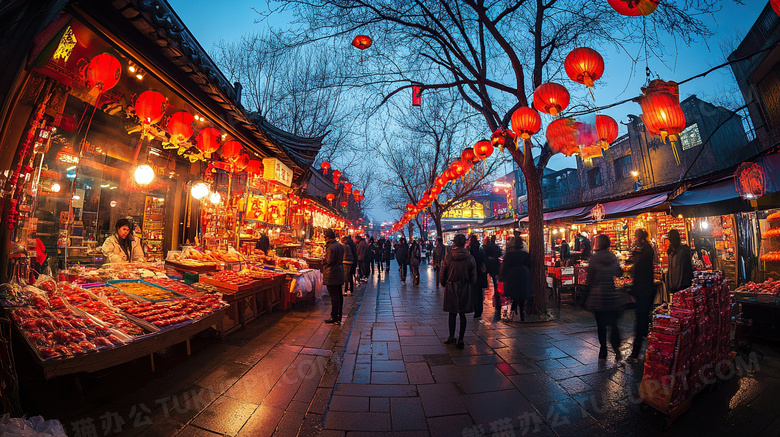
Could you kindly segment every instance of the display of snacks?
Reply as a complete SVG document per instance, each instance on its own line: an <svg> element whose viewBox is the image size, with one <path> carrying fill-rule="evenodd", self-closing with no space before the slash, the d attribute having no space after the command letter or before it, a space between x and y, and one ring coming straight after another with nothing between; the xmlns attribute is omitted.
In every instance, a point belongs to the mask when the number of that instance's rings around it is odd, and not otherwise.
<svg viewBox="0 0 780 437"><path fill-rule="evenodd" d="M775 229L770 229L763 234L764 238L779 237L780 237L780 228L773 228Z"/></svg>
<svg viewBox="0 0 780 437"><path fill-rule="evenodd" d="M780 251L772 251L774 252L769 252L761 256L760 259L761 261L776 262L780 261Z"/></svg>
<svg viewBox="0 0 780 437"><path fill-rule="evenodd" d="M780 303L780 280L775 280L770 277L762 283L749 282L741 286L734 291L738 301L754 301L764 303Z"/></svg>
<svg viewBox="0 0 780 437"><path fill-rule="evenodd" d="M148 302L143 302L134 307L125 310L130 314L151 323L160 328L166 328L195 320L208 315L226 306L219 295L214 294L191 298L185 298L170 302L160 302L156 303Z"/></svg>
<svg viewBox="0 0 780 437"><path fill-rule="evenodd" d="M191 260L203 262L240 262L245 261L241 254L233 250L226 251L217 249L213 250L204 250L194 247L188 247L179 254L172 255L169 259L171 261L181 262L185 260Z"/></svg>
<svg viewBox="0 0 780 437"><path fill-rule="evenodd" d="M614 279L615 287L619 289L619 288L623 288L630 287L633 283L633 278L621 277L615 277Z"/></svg>
<svg viewBox="0 0 780 437"><path fill-rule="evenodd" d="M238 286L243 285L249 284L255 281L254 278L246 274L229 271L221 271L211 276L211 279L222 283L234 285Z"/></svg>
<svg viewBox="0 0 780 437"><path fill-rule="evenodd" d="M780 212L776 212L771 214L767 217L767 221L770 222L780 222Z"/></svg>
<svg viewBox="0 0 780 437"><path fill-rule="evenodd" d="M280 268L287 271L291 271L296 273L300 270L304 269L308 269L308 265L305 261L301 259L291 258L286 258L280 257L275 259L275 263L276 267Z"/></svg>
<svg viewBox="0 0 780 437"><path fill-rule="evenodd" d="M161 288L145 282L110 282L109 285L127 293L149 300L156 301L169 300L178 297L172 291Z"/></svg>
<svg viewBox="0 0 780 437"><path fill-rule="evenodd" d="M90 288L90 291L94 294L104 295L108 301L113 305L123 310L138 305L137 301L132 299L115 288L107 286Z"/></svg>
<svg viewBox="0 0 780 437"><path fill-rule="evenodd" d="M195 297L200 295L201 293L193 288L183 283L183 282L167 278L157 278L151 279L148 282L159 286L175 292L181 295L189 297Z"/></svg>

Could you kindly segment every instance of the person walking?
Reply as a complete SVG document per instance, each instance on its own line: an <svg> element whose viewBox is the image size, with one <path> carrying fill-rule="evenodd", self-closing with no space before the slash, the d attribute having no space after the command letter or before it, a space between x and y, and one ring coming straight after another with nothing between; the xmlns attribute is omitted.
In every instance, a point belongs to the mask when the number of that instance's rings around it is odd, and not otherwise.
<svg viewBox="0 0 780 437"><path fill-rule="evenodd" d="M345 236L341 238L341 243L344 248L343 265L344 275L345 279L344 284L344 294L353 294L354 290L354 280L353 269L355 262L355 253L351 246L347 245L349 237Z"/></svg>
<svg viewBox="0 0 780 437"><path fill-rule="evenodd" d="M344 270L343 265L344 251L344 247L336 241L335 233L331 228L324 231L326 242L325 254L322 267L323 283L326 287L331 300L331 317L324 322L329 323L340 324L342 316L343 302L342 287L344 283Z"/></svg>
<svg viewBox="0 0 780 437"><path fill-rule="evenodd" d="M441 270L441 284L444 288L443 310L449 314L449 338L443 343L450 344L455 342L455 333L456 317L460 315L460 327L457 342L457 348L464 349L464 339L467 323L466 314L473 311L472 296L472 290L477 282L477 265L473 257L465 247L466 237L462 234L456 234L453 240L453 249L443 258Z"/></svg>
<svg viewBox="0 0 780 437"><path fill-rule="evenodd" d="M395 245L395 254L396 260L399 266L401 281L405 283L407 274L407 267L409 260L409 247L407 244L405 237L401 237L400 241Z"/></svg>
<svg viewBox="0 0 780 437"><path fill-rule="evenodd" d="M358 273L359 281L367 281L370 270L369 266L370 262L370 250L367 242L362 236L358 236L358 242L356 246L356 252L358 264Z"/></svg>
<svg viewBox="0 0 780 437"><path fill-rule="evenodd" d="M691 250L689 246L681 243L681 238L679 233L676 229L672 229L666 234L670 244L667 253L669 255L668 268L666 279L666 285L669 293L673 293L691 286L693 277L693 268L691 258Z"/></svg>
<svg viewBox="0 0 780 437"><path fill-rule="evenodd" d="M568 243L565 239L560 239L558 248L560 261L560 267L568 267L570 256L571 258L571 251L570 247Z"/></svg>
<svg viewBox="0 0 780 437"><path fill-rule="evenodd" d="M487 278L486 256L484 251L481 249L479 241L476 235L472 234L470 238L469 251L474 258L477 266L477 282L473 289L473 297L474 319L480 319L483 311L484 301L484 289L488 287Z"/></svg>
<svg viewBox="0 0 780 437"><path fill-rule="evenodd" d="M496 243L496 238L494 234L483 247L486 258L486 264L487 272L490 276L493 286L493 300L495 310L494 321L500 320L501 297L498 292L498 276L500 272L500 258L502 255L502 250Z"/></svg>
<svg viewBox="0 0 780 437"><path fill-rule="evenodd" d="M654 276L654 267L655 253L651 244L647 241L648 233L643 229L637 229L634 234L635 242L630 260L633 264L633 281L630 292L635 299L635 333L632 351L629 357L632 361L638 358L644 338L648 336L649 331L650 315L655 295Z"/></svg>
<svg viewBox="0 0 780 437"><path fill-rule="evenodd" d="M373 256L373 260L376 264L377 275L381 277L381 273L383 270L383 260L382 256L383 254L382 241L381 239L377 242L372 242L371 247Z"/></svg>
<svg viewBox="0 0 780 437"><path fill-rule="evenodd" d="M520 249L523 241L519 236L511 239L510 244L507 248L507 251L500 269L500 280L503 284L504 290L504 294L512 300L511 311L509 317L509 321L514 321L519 312L520 321L525 321L525 301L531 297L531 273L532 259L529 253ZM500 314L501 308L499 299L499 305L496 310L497 315L494 315L494 320L500 319Z"/></svg>
<svg viewBox="0 0 780 437"><path fill-rule="evenodd" d="M446 247L443 243L442 237L437 237L435 246L432 252L432 260L434 268L436 284L436 288L438 288L440 281L441 264L446 254Z"/></svg>
<svg viewBox="0 0 780 437"><path fill-rule="evenodd" d="M351 265L351 269L349 275L349 277L353 284L353 288L357 275L357 248L352 236L348 235L346 237L347 241L347 245L350 247L351 251L354 256L354 260Z"/></svg>
<svg viewBox="0 0 780 437"><path fill-rule="evenodd" d="M374 258L375 260L374 251L375 245L374 240L371 236L368 240L368 257L367 255L368 261L370 274L373 275L375 270L374 269Z"/></svg>
<svg viewBox="0 0 780 437"><path fill-rule="evenodd" d="M385 263L385 270L389 275L390 269L390 262L392 258L392 242L387 238L384 242L382 250L382 258Z"/></svg>
<svg viewBox="0 0 780 437"><path fill-rule="evenodd" d="M622 274L617 258L610 250L611 241L605 234L599 234L596 238L596 251L590 256L587 271L589 293L586 304L587 309L594 313L597 325L598 338L600 345L599 360L605 360L607 356L607 328L611 328L610 342L614 352L616 361L620 361L622 357L620 349L621 340L619 332L618 323L623 307L623 300L615 288L614 277Z"/></svg>
<svg viewBox="0 0 780 437"><path fill-rule="evenodd" d="M420 280L420 276L419 269L421 262L421 250L420 245L417 240L413 240L409 250L409 263L411 268L411 272L413 281L413 285L419 285Z"/></svg>

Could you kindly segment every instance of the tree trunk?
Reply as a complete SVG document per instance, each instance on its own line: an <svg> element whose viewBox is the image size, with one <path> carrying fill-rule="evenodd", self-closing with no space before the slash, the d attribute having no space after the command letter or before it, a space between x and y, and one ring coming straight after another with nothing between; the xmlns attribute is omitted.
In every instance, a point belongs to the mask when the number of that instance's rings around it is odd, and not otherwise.
<svg viewBox="0 0 780 437"><path fill-rule="evenodd" d="M544 232L542 184L536 168L532 163L528 165L522 165L521 169L525 177L527 186L528 217L529 221L528 249L532 259L531 280L531 287L533 294L532 313L546 313L548 292L545 276L544 253Z"/></svg>
<svg viewBox="0 0 780 437"><path fill-rule="evenodd" d="M435 224L437 233L437 237L442 237L443 239L443 231L441 221L441 217L433 214L431 216Z"/></svg>
<svg viewBox="0 0 780 437"><path fill-rule="evenodd" d="M406 241L411 242L413 238L414 222L410 220L408 224L408 229L409 237Z"/></svg>

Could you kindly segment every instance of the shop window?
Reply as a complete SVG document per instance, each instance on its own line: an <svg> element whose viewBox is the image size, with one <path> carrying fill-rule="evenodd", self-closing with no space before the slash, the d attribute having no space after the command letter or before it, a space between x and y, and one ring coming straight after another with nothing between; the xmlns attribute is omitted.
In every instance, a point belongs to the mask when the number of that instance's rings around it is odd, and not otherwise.
<svg viewBox="0 0 780 437"><path fill-rule="evenodd" d="M600 167L596 167L588 171L588 179L590 187L597 187L602 185L602 177Z"/></svg>
<svg viewBox="0 0 780 437"><path fill-rule="evenodd" d="M632 159L630 154L625 156L621 157L614 161L614 165L615 173L616 180L621 180L629 177L632 167Z"/></svg>

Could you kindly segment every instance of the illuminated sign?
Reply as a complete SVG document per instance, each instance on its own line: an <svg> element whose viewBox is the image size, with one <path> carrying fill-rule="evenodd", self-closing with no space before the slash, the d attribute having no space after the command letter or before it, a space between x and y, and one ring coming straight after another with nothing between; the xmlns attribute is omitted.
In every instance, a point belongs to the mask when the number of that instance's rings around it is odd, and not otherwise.
<svg viewBox="0 0 780 437"><path fill-rule="evenodd" d="M289 168L279 160L275 158L264 158L263 163L264 168L263 179L276 181L286 186L291 186L293 174Z"/></svg>
<svg viewBox="0 0 780 437"><path fill-rule="evenodd" d="M57 153L56 158L59 161L69 164L79 164L79 158L71 148L67 147L63 147L60 152Z"/></svg>

